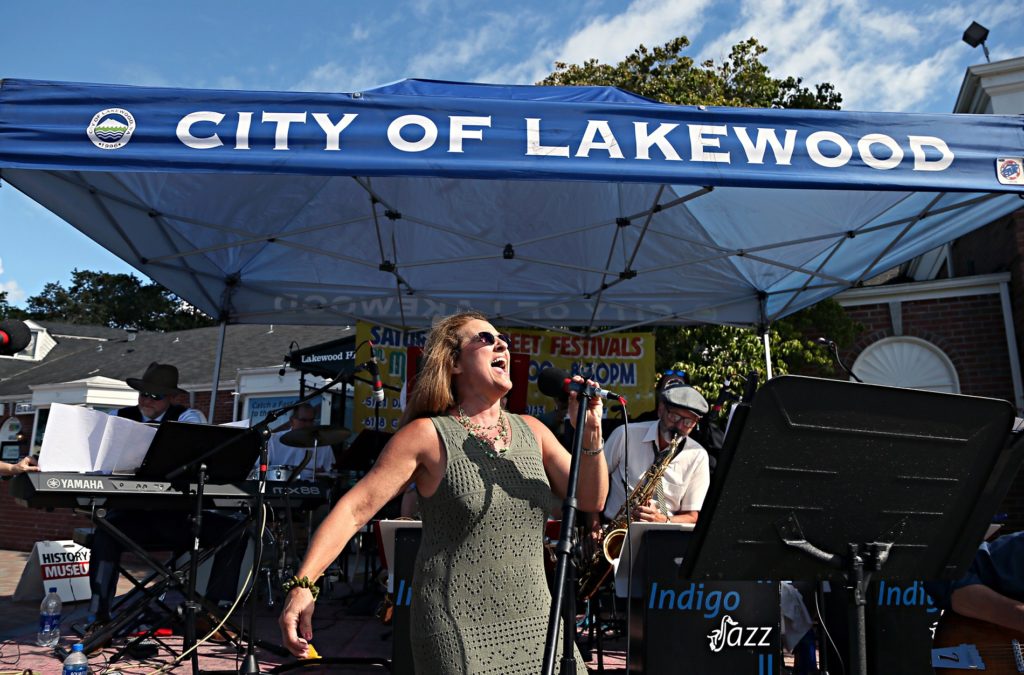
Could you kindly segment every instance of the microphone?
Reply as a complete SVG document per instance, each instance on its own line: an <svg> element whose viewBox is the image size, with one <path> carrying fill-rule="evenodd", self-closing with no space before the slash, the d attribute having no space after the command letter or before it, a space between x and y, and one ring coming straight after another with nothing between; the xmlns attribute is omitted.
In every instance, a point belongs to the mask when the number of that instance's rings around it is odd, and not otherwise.
<svg viewBox="0 0 1024 675"><path fill-rule="evenodd" d="M380 404L384 403L384 386L381 380L377 361L375 356L371 356L371 359L360 365L359 368L367 370L373 379L372 389L372 397L375 403Z"/></svg>
<svg viewBox="0 0 1024 675"><path fill-rule="evenodd" d="M583 383L574 382L566 371L556 368L547 368L540 372L537 382L539 390L547 396L556 397L563 392L573 391L588 397L597 397L617 401L622 405L626 405L625 397L610 391L597 387L592 388Z"/></svg>
<svg viewBox="0 0 1024 675"><path fill-rule="evenodd" d="M859 377L844 363L839 354L838 345L833 341L825 337L819 337L814 341L817 343L829 347L835 361L851 378L860 383L864 381Z"/></svg>
<svg viewBox="0 0 1024 675"><path fill-rule="evenodd" d="M31 341L31 331L24 322L15 320L5 320L0 322L0 355L10 356L19 352L26 348Z"/></svg>

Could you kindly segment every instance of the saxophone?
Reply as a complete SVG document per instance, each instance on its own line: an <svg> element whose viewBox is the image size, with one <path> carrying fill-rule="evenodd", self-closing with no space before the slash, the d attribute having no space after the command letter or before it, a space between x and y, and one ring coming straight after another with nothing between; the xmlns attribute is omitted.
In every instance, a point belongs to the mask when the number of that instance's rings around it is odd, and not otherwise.
<svg viewBox="0 0 1024 675"><path fill-rule="evenodd" d="M578 596L579 601L588 600L597 592L612 569L612 563L620 557L626 536L630 510L635 506L650 501L670 463L676 456L686 436L676 433L663 451L658 453L653 464L641 477L613 519L601 529L601 547L593 553L580 574Z"/></svg>

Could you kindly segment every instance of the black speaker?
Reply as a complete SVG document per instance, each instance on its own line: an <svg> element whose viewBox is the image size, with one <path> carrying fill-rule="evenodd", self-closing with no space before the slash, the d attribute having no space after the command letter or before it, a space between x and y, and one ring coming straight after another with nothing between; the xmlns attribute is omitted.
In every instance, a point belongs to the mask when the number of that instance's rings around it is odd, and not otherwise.
<svg viewBox="0 0 1024 675"><path fill-rule="evenodd" d="M639 596L630 603L630 637L629 672L651 675L720 675L724 673L747 673L759 675L779 675L781 670L780 595L778 582L741 581L737 582L678 579L679 564L689 545L689 533L667 530L645 532L636 564L641 566L641 585Z"/></svg>
<svg viewBox="0 0 1024 675"><path fill-rule="evenodd" d="M410 607L412 595L412 583L415 561L420 543L422 530L418 528L404 527L395 530L395 540L394 559L391 563L393 572L393 593L394 607L392 617L392 657L391 674L396 675L414 675L414 667L410 639Z"/></svg>
<svg viewBox="0 0 1024 675"><path fill-rule="evenodd" d="M931 664L932 630L939 618L939 611L925 591L922 582L880 580L869 585L865 610L868 668L869 673L909 675L934 675ZM846 590L833 583L830 592L825 594L826 607L825 614L826 627L842 654L842 659L848 662L849 628L848 618L849 600ZM839 659L829 644L829 672L837 672Z"/></svg>

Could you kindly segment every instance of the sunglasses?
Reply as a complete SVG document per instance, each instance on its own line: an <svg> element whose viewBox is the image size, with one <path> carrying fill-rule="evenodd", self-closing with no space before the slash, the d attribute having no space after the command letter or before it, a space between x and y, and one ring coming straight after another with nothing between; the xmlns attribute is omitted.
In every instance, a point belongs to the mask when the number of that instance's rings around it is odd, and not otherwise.
<svg viewBox="0 0 1024 675"><path fill-rule="evenodd" d="M470 337L469 342L470 343L479 341L488 346L493 346L497 340L501 340L508 347L511 343L511 338L505 334L496 334L486 331L482 331Z"/></svg>
<svg viewBox="0 0 1024 675"><path fill-rule="evenodd" d="M689 415L683 414L668 410L666 413L666 418L669 424L681 424L689 428L696 426L699 422L699 418Z"/></svg>
<svg viewBox="0 0 1024 675"><path fill-rule="evenodd" d="M153 393L140 392L141 397L155 401L162 401L165 397L164 395L152 394Z"/></svg>
<svg viewBox="0 0 1024 675"><path fill-rule="evenodd" d="M686 372L682 370L670 370L672 369L663 371L663 376L676 376L686 378L687 376Z"/></svg>

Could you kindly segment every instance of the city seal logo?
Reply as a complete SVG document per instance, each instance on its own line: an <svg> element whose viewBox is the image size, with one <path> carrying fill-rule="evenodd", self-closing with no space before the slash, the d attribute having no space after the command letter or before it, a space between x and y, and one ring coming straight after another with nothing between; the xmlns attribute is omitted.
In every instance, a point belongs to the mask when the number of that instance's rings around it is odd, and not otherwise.
<svg viewBox="0 0 1024 675"><path fill-rule="evenodd" d="M126 110L118 108L109 108L95 114L86 130L87 135L94 145L101 149L109 150L121 148L129 142L136 128L135 120L131 113Z"/></svg>
<svg viewBox="0 0 1024 675"><path fill-rule="evenodd" d="M1024 159L1020 158L999 158L996 160L997 178L999 183L1007 185L1024 185Z"/></svg>

